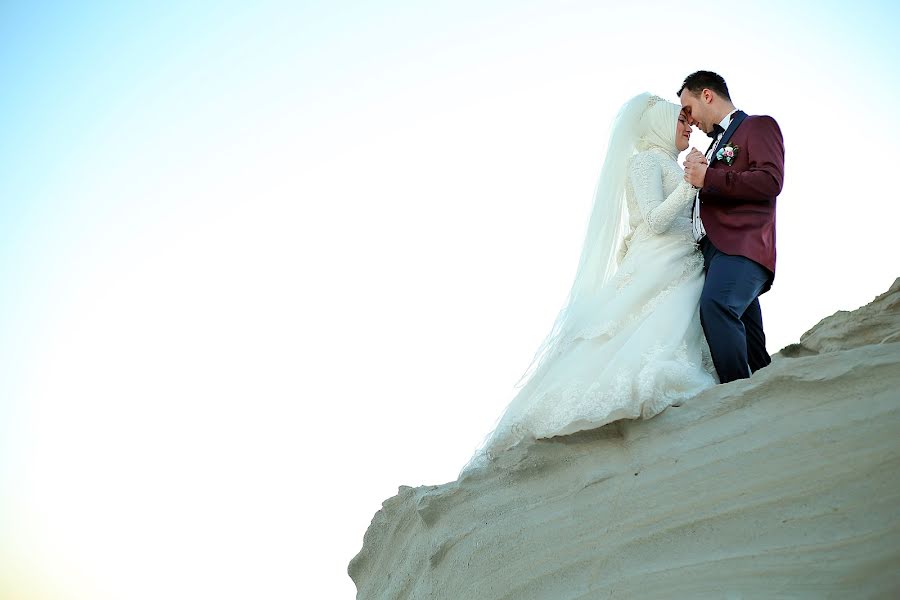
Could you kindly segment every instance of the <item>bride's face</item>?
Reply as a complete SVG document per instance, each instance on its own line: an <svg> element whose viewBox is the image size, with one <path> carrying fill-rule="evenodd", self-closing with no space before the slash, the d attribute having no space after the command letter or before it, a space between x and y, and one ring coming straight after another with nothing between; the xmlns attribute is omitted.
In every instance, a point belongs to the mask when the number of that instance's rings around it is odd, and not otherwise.
<svg viewBox="0 0 900 600"><path fill-rule="evenodd" d="M676 127L675 143L679 152L686 150L689 145L689 140L691 129L684 111L680 111Z"/></svg>

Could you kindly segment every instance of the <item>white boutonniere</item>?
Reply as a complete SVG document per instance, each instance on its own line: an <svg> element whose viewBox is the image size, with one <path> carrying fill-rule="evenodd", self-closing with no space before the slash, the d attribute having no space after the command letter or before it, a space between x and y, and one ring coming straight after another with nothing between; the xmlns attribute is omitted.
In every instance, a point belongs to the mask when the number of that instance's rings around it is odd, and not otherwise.
<svg viewBox="0 0 900 600"><path fill-rule="evenodd" d="M739 147L730 142L723 147L717 150L716 155L717 160L724 160L729 166L732 165L739 151Z"/></svg>

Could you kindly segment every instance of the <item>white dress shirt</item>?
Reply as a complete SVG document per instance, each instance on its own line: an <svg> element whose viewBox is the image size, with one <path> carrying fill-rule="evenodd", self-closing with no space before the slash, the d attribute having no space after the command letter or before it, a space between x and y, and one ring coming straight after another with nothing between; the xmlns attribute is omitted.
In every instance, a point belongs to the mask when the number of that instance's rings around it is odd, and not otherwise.
<svg viewBox="0 0 900 600"><path fill-rule="evenodd" d="M700 190L698 189L695 200L693 214L693 228L695 240L699 241L706 233L705 229L703 226L700 214ZM725 116L719 123L723 130L719 134L711 145L706 156L708 163L710 163L716 151L724 133L728 128L734 114L739 109L734 109Z"/></svg>

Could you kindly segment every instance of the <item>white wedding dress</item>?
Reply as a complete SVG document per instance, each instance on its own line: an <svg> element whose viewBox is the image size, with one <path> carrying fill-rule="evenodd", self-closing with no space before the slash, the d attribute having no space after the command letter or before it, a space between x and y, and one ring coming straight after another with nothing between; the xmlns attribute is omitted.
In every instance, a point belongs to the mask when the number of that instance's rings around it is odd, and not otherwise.
<svg viewBox="0 0 900 600"><path fill-rule="evenodd" d="M628 235L619 247L615 273L591 295L585 314L596 314L599 318L582 320L577 328L567 333L512 401L491 432L461 473L493 459L496 455L525 438L546 438L594 428L619 419L650 418L672 405L683 402L718 382L699 319L699 299L704 282L703 257L693 239L691 213L696 188L685 182L674 145L670 147L652 146L629 157L625 163L624 197L627 208Z"/></svg>

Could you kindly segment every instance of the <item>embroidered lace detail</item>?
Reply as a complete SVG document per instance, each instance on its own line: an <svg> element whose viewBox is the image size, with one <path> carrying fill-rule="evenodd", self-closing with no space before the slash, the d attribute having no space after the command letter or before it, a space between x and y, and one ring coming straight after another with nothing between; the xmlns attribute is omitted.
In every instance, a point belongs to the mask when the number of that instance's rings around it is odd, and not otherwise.
<svg viewBox="0 0 900 600"><path fill-rule="evenodd" d="M673 166L677 172L682 173L676 162L663 152L653 149L634 155L630 160L626 185L626 200L630 211L641 218L653 234L664 234L672 225L678 216L689 216L688 207L692 205L697 190L681 176L673 190Z"/></svg>
<svg viewBox="0 0 900 600"><path fill-rule="evenodd" d="M621 290L631 282L632 278L632 273L630 272L624 271L620 274L617 273L617 275L614 280L616 284L617 289Z"/></svg>
<svg viewBox="0 0 900 600"><path fill-rule="evenodd" d="M662 339L644 352L639 363L631 368L621 366L612 378L593 382L572 382L566 386L542 393L536 400L539 405L565 407L565 410L555 412L549 420L534 424L535 431L542 432L549 436L595 427L622 418L651 418L674 404L679 404L715 384L715 379L707 372L697 369L697 362L689 359L687 342L683 342L673 351ZM521 427L520 434L527 428Z"/></svg>
<svg viewBox="0 0 900 600"><path fill-rule="evenodd" d="M624 327L644 318L650 313L676 289L688 279L698 274L703 269L704 261L702 254L696 253L690 253L682 263L682 272L657 294L636 311L631 312L627 317L618 320L608 321L596 326L581 329L577 334L572 337L572 341L579 339L589 339L606 335L611 337L617 333ZM631 280L632 272L625 272L616 274L617 288L623 287Z"/></svg>

